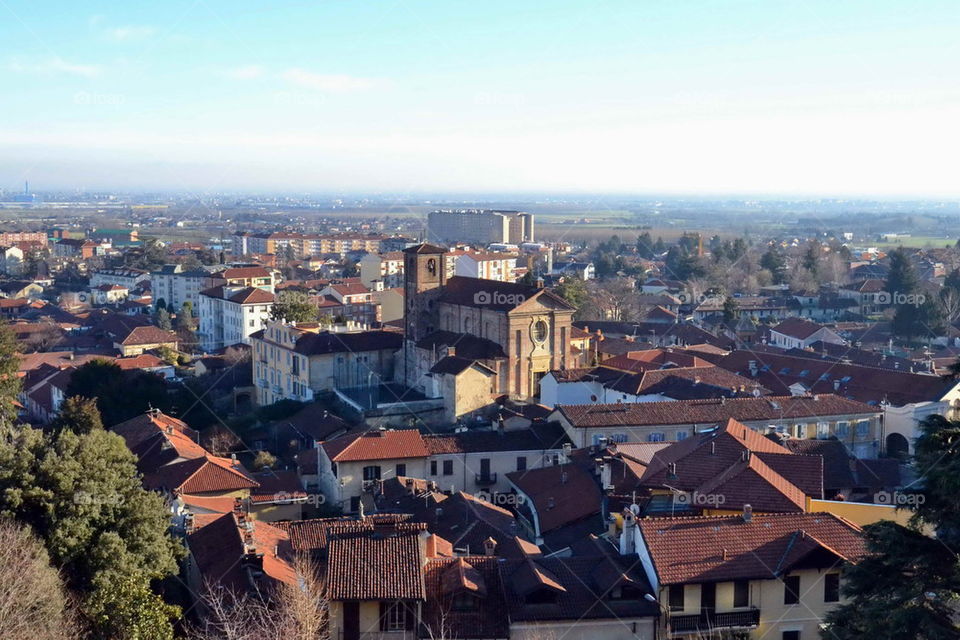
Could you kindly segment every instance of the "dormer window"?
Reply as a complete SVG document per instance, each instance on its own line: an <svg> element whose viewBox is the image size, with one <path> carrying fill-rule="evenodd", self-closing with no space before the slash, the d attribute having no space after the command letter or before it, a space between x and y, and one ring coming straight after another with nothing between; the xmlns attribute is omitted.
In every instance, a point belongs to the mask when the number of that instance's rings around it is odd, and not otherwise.
<svg viewBox="0 0 960 640"><path fill-rule="evenodd" d="M455 595L452 601L452 610L461 612L476 611L479 607L478 597L470 593L463 592Z"/></svg>

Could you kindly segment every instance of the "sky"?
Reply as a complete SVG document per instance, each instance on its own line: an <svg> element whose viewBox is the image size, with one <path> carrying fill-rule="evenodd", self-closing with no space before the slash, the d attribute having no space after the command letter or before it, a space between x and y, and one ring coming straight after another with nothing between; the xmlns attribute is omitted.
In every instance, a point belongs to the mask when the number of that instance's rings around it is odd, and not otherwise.
<svg viewBox="0 0 960 640"><path fill-rule="evenodd" d="M28 179L35 190L70 189L166 190L211 193L250 191L437 193L463 191L830 195L960 197L956 160L960 137L960 2L946 1L695 0L469 1L461 0L168 0L157 2L0 0L0 187L11 189Z"/></svg>

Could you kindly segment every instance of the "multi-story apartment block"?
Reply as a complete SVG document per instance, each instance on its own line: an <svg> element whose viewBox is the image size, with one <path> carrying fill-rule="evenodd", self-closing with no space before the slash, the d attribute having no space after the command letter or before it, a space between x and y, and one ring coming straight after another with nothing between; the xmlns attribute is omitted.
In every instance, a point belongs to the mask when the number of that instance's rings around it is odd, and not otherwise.
<svg viewBox="0 0 960 640"><path fill-rule="evenodd" d="M264 289L248 286L237 286L219 285L202 291L199 295L199 327L198 336L201 348L206 351L212 351L239 343L248 344L250 336L264 327L268 321L274 300L274 294Z"/></svg>
<svg viewBox="0 0 960 640"><path fill-rule="evenodd" d="M368 387L391 381L394 375L395 354L402 347L402 337L398 332L380 331L336 332L321 331L319 324L291 324L275 321L252 334L254 384L257 388L256 401L262 406L286 399L305 401L312 400L316 392L359 387Z"/></svg>
<svg viewBox="0 0 960 640"><path fill-rule="evenodd" d="M47 232L8 231L6 232L0 232L0 246L7 247L22 243L37 244L42 248L46 248L48 241Z"/></svg>
<svg viewBox="0 0 960 640"><path fill-rule="evenodd" d="M105 285L119 285L131 290L135 288L142 282L150 280L150 272L143 270L134 268L124 267L125 268L106 269L102 269L95 272L90 276L89 286L92 289Z"/></svg>
<svg viewBox="0 0 960 640"><path fill-rule="evenodd" d="M219 265L207 266L192 270L185 270L181 264L168 264L151 273L150 277L155 305L162 301L169 308L177 310L186 302L190 302L194 309L198 308L200 292L215 286L222 285L234 287L255 287L273 293L275 282L274 271L258 265Z"/></svg>
<svg viewBox="0 0 960 640"><path fill-rule="evenodd" d="M515 211L481 210L439 210L430 213L428 219L428 238L430 242L449 243L460 242L485 246L492 243L517 244L534 241L534 219L532 214Z"/></svg>
<svg viewBox="0 0 960 640"><path fill-rule="evenodd" d="M239 256L253 254L276 254L289 251L293 258L300 259L307 257L331 254L343 255L350 251L362 251L370 253L378 253L382 251L382 244L388 237L380 235L347 234L329 235L306 234L289 232L272 232L259 234L239 233L232 237L233 256Z"/></svg>
<svg viewBox="0 0 960 640"><path fill-rule="evenodd" d="M455 259L454 275L475 278L505 282L512 282L516 280L515 270L517 266L517 256L507 253L479 252L458 252Z"/></svg>
<svg viewBox="0 0 960 640"><path fill-rule="evenodd" d="M370 289L375 281L381 281L385 289L401 287L403 283L403 272L404 261L402 252L398 251L380 254L372 253L366 254L359 262L361 283Z"/></svg>

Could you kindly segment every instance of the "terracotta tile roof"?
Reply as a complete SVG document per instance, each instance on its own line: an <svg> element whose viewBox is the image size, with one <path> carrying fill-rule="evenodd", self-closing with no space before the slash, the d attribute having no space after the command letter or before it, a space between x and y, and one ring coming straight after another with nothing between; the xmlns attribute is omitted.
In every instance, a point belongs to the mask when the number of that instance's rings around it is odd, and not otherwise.
<svg viewBox="0 0 960 640"><path fill-rule="evenodd" d="M789 571L819 549L836 555L836 561L856 562L867 553L859 527L834 515L826 513L790 513L786 514L753 514L751 522L745 522L741 516L710 517L658 518L639 520L638 526L652 559L655 570L661 584L675 584L728 581L744 579L772 579Z"/></svg>
<svg viewBox="0 0 960 640"><path fill-rule="evenodd" d="M535 297L544 296L552 301L560 309L575 310L565 300L547 290L519 283L512 283L458 276L454 276L448 279L439 298L440 302L457 305L483 308L498 311L510 311ZM482 294L490 295L488 303Z"/></svg>
<svg viewBox="0 0 960 640"><path fill-rule="evenodd" d="M188 426L185 422L167 415L157 410L152 410L121 423L113 426L110 430L123 437L128 447L132 449L145 440L160 432L170 429L186 434L193 441L198 440L199 434Z"/></svg>
<svg viewBox="0 0 960 640"><path fill-rule="evenodd" d="M800 511L805 510L806 497L823 498L823 459L819 456L796 455L732 419L724 425L673 444L655 454L640 479L640 486L652 489L668 489L722 500L723 508L736 509L750 503L756 510L769 512Z"/></svg>
<svg viewBox="0 0 960 640"><path fill-rule="evenodd" d="M263 267L235 267L226 269L215 274L214 277L220 277L226 279L251 278L258 278L269 277L271 274L269 270Z"/></svg>
<svg viewBox="0 0 960 640"><path fill-rule="evenodd" d="M602 497L600 487L592 475L580 466L567 464L514 472L507 474L508 480L534 504L540 524L541 534L599 514Z"/></svg>
<svg viewBox="0 0 960 640"><path fill-rule="evenodd" d="M605 554L598 549L593 555L517 560L508 560L500 565L509 609L509 617L512 622L567 621L578 623L584 620L609 619L622 626L629 619L658 616L658 605L645 601L641 594L652 591L642 571L638 558L634 555L624 556ZM619 599L611 598L612 590L618 585L632 587L637 596ZM553 593L551 597L529 604L525 599L533 587L540 593Z"/></svg>
<svg viewBox="0 0 960 640"><path fill-rule="evenodd" d="M124 370L145 369L161 367L167 366L167 363L153 354L145 353L137 356L118 358L114 361L120 368Z"/></svg>
<svg viewBox="0 0 960 640"><path fill-rule="evenodd" d="M802 318L796 317L790 317L781 322L770 330L775 331L784 335L802 340L808 338L824 327L818 324Z"/></svg>
<svg viewBox="0 0 960 640"><path fill-rule="evenodd" d="M288 536L283 530L266 523L245 519L241 523L233 512L220 516L187 536L187 544L203 580L242 593L258 583L263 587L282 582L293 585L297 576L290 563L291 553Z"/></svg>
<svg viewBox="0 0 960 640"><path fill-rule="evenodd" d="M366 601L397 600L425 600L426 592L422 567L426 559L421 550L420 533L387 526L370 533L331 528L329 534L327 575L328 597L333 601L354 600Z"/></svg>
<svg viewBox="0 0 960 640"><path fill-rule="evenodd" d="M331 462L343 462L428 457L429 451L419 430L373 430L368 432L348 434L321 444Z"/></svg>
<svg viewBox="0 0 960 640"><path fill-rule="evenodd" d="M508 638L510 622L506 614L507 604L501 580L497 557L467 556L466 557L434 559L427 562L424 572L427 597L423 610L423 622L427 629L427 637L448 637L468 639ZM469 611L458 611L453 608L452 598L464 592L477 596L477 607Z"/></svg>
<svg viewBox="0 0 960 640"><path fill-rule="evenodd" d="M308 498L296 472L287 470L266 470L252 475L253 479L260 485L251 490L250 501L259 504L274 502L284 502L295 501Z"/></svg>
<svg viewBox="0 0 960 640"><path fill-rule="evenodd" d="M349 296L370 294L371 292L366 286L358 282L356 283L338 283L329 285L329 288L335 291L342 296Z"/></svg>
<svg viewBox="0 0 960 640"><path fill-rule="evenodd" d="M801 419L815 419L819 417L846 415L871 415L880 412L877 407L831 394L822 394L815 396L780 396L682 400L659 402L585 405L558 405L557 409L575 428L628 426L685 425L705 425L722 423L731 418L740 421L775 421Z"/></svg>
<svg viewBox="0 0 960 640"><path fill-rule="evenodd" d="M151 489L164 489L178 493L200 494L222 492L256 488L258 484L242 466L236 468L230 459L220 458L207 454L203 457L195 458L169 464L162 466L153 473L144 477L144 483Z"/></svg>
<svg viewBox="0 0 960 640"><path fill-rule="evenodd" d="M776 394L790 394L790 386L799 383L810 393L833 394L867 403L879 403L885 400L896 406L911 403L940 400L958 383L945 380L939 376L891 370L797 356L743 350L724 355L698 354L723 368L743 376L753 378ZM756 368L756 377L751 372L751 362Z"/></svg>

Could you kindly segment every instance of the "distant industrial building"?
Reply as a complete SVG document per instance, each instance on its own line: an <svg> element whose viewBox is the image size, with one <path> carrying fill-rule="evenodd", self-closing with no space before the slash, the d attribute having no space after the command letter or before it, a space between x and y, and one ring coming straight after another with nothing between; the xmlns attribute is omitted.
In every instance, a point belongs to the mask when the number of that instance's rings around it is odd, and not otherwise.
<svg viewBox="0 0 960 640"><path fill-rule="evenodd" d="M528 213L515 211L468 209L470 210L440 210L429 213L428 222L428 241L439 243L466 243L486 246L493 243L517 244L534 241L534 216Z"/></svg>

